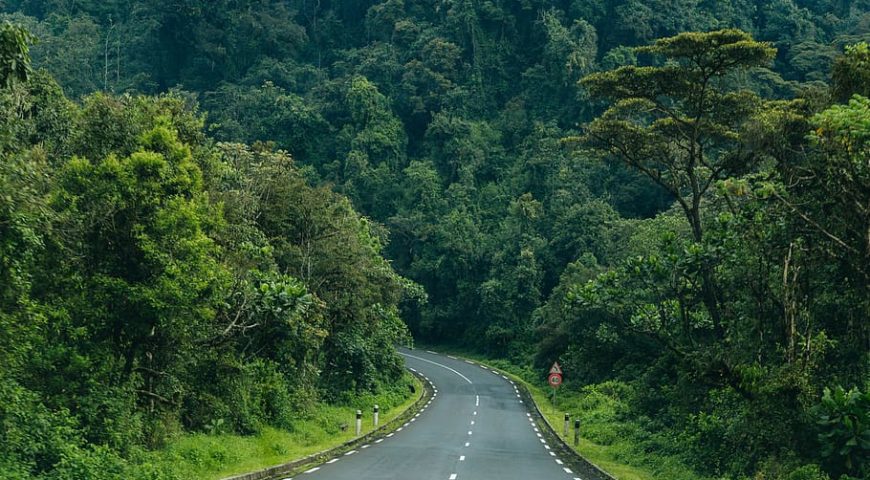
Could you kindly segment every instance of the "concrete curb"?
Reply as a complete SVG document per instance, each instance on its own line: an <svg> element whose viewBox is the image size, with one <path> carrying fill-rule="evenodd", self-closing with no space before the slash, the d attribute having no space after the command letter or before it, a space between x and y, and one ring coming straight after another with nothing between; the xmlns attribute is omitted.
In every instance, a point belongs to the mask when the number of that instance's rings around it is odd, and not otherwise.
<svg viewBox="0 0 870 480"><path fill-rule="evenodd" d="M574 449L560 436L540 409L539 405L536 403L525 385L521 383L517 383L518 388L524 401L534 406L534 413L538 418L538 423L544 426L545 433L552 444L558 447L564 459L568 460L571 466L576 473L580 473L582 478L590 478L594 480L618 480L617 478L587 459Z"/></svg>
<svg viewBox="0 0 870 480"><path fill-rule="evenodd" d="M423 386L423 392L420 398L400 415L372 432L328 450L321 451L293 461L254 472L226 477L220 480L271 480L290 476L312 465L324 463L329 459L338 457L360 445L366 444L383 437L400 427L411 418L432 398L433 388L431 383L418 373L409 371L413 375L418 378Z"/></svg>

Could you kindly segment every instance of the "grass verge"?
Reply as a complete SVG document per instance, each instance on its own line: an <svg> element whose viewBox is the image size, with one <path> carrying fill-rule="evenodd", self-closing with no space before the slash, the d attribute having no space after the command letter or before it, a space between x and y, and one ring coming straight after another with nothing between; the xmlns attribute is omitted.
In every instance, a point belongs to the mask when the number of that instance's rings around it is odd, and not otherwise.
<svg viewBox="0 0 870 480"><path fill-rule="evenodd" d="M414 384L416 394L399 395L395 393L369 396L357 399L350 405L337 406L320 404L293 422L292 427L285 430L265 426L258 434L247 436L223 434L219 435L195 434L186 434L172 440L165 448L148 453L143 463L149 463L158 470L171 471L177 478L215 480L242 473L255 471L294 460L315 453L336 447L355 438L354 426L356 409L365 411L362 435L373 431L371 411L373 405L378 404L380 408L380 424L385 424L400 415L422 395L423 386L414 376L408 374L401 384Z"/></svg>
<svg viewBox="0 0 870 480"><path fill-rule="evenodd" d="M709 480L696 473L674 456L648 449L648 442L644 442L644 447L639 447L636 439L654 435L644 432L640 426L620 417L619 410L625 407L620 400L626 386L618 382L609 382L587 386L579 391L562 388L557 394L557 406L553 406L551 400L551 390L544 380L532 381L541 372L535 372L503 360L494 360L466 351L431 345L431 350L459 355L498 369L526 387L541 411L563 440L562 426L565 412L571 414L572 420L579 417L581 421L581 436L578 448L573 447L573 431L569 431L568 444L584 457L620 480Z"/></svg>

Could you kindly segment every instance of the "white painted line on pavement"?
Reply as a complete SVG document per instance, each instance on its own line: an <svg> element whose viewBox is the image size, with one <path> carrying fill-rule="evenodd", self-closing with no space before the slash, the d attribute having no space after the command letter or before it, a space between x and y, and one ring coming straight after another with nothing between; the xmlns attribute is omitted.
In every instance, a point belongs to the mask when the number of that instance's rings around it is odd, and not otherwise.
<svg viewBox="0 0 870 480"><path fill-rule="evenodd" d="M315 467L310 469L302 473L312 473L317 471L321 468L319 467Z"/></svg>
<svg viewBox="0 0 870 480"><path fill-rule="evenodd" d="M357 453L357 450L352 450L344 454L344 456L349 456L353 454Z"/></svg>
<svg viewBox="0 0 870 480"><path fill-rule="evenodd" d="M462 454L459 458L459 461L464 461L466 457L463 455Z"/></svg>
<svg viewBox="0 0 870 480"><path fill-rule="evenodd" d="M335 459L332 459L326 462L326 464L332 464L338 461L339 459L337 458L333 458Z"/></svg>
<svg viewBox="0 0 870 480"><path fill-rule="evenodd" d="M473 382L465 376L456 370L452 368L442 364L432 361L419 357L403 353L401 353L402 355L410 358L414 358L446 369L456 374L465 380L468 384L473 384Z"/></svg>
<svg viewBox="0 0 870 480"><path fill-rule="evenodd" d="M456 480L457 476L458 475L454 473L450 475L449 480Z"/></svg>

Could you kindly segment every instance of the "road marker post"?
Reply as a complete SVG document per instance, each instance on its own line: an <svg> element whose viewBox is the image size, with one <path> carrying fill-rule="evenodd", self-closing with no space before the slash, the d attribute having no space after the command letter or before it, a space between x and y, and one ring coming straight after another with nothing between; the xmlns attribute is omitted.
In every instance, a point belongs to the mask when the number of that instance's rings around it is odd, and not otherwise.
<svg viewBox="0 0 870 480"><path fill-rule="evenodd" d="M357 409L356 414L356 436L360 436L361 432L362 424L362 411Z"/></svg>
<svg viewBox="0 0 870 480"><path fill-rule="evenodd" d="M569 431L570 418L570 414L565 412L564 417L564 436L567 440L568 437Z"/></svg>
<svg viewBox="0 0 870 480"><path fill-rule="evenodd" d="M579 444L580 422L580 418L576 418L574 422L574 445L576 448Z"/></svg>
<svg viewBox="0 0 870 480"><path fill-rule="evenodd" d="M379 423L379 407L378 405L374 405L373 410L373 424L375 428L377 428Z"/></svg>

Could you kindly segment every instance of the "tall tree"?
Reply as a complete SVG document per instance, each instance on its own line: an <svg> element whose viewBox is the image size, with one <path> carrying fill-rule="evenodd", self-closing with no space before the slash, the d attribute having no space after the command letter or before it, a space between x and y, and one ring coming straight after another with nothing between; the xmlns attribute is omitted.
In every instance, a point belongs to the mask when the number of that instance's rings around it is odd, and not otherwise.
<svg viewBox="0 0 870 480"><path fill-rule="evenodd" d="M730 89L728 83L730 75L752 68L765 65L773 59L775 51L769 44L754 41L749 34L736 30L722 30L708 33L687 33L659 40L650 46L637 48L637 52L651 54L664 60L660 66L626 66L585 77L580 83L593 95L614 101L604 113L587 126L583 140L589 145L643 173L670 193L677 201L691 227L694 241L700 244L705 240L701 206L703 200L715 183L726 175L746 171L748 164L740 153L739 130L746 119L761 106L761 100L751 91ZM723 331L718 288L709 262L703 262L701 287L707 310L720 337Z"/></svg>

